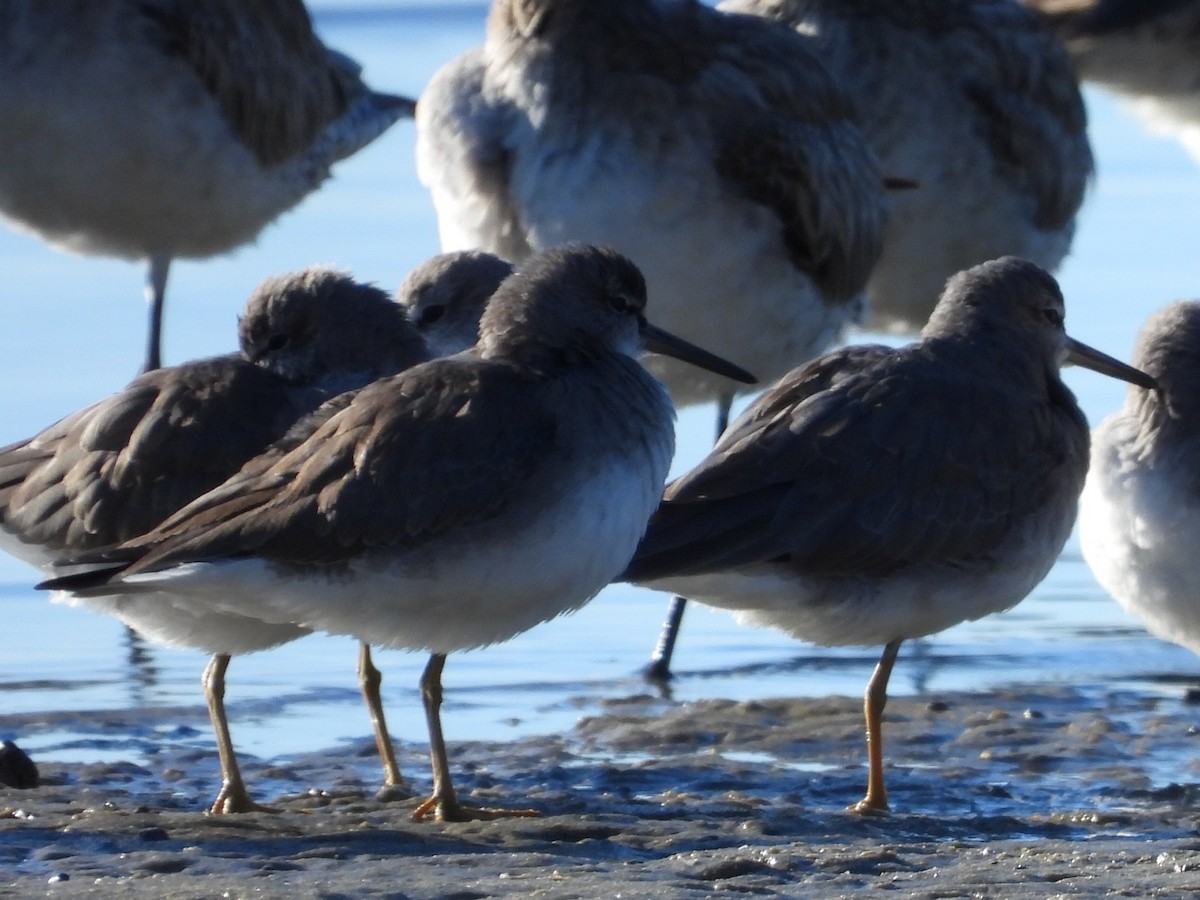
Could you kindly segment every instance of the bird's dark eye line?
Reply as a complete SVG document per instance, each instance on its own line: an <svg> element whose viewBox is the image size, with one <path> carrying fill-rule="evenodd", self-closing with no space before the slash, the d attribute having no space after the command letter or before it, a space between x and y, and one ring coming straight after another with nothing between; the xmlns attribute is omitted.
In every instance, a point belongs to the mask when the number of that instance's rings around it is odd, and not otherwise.
<svg viewBox="0 0 1200 900"><path fill-rule="evenodd" d="M275 351L281 349L288 344L289 338L287 334L281 333L276 333L270 337L267 342L266 346L269 351Z"/></svg>
<svg viewBox="0 0 1200 900"><path fill-rule="evenodd" d="M1062 312L1056 308L1048 307L1043 310L1043 316L1049 323L1057 327L1061 327L1064 323L1064 316Z"/></svg>

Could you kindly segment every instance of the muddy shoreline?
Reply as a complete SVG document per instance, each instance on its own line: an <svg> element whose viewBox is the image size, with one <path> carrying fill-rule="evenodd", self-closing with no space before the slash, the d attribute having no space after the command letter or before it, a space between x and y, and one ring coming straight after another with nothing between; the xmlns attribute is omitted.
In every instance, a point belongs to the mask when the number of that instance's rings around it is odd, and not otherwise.
<svg viewBox="0 0 1200 900"><path fill-rule="evenodd" d="M1064 686L1035 686L988 694L950 693L891 701L884 733L893 814L869 819L845 812L865 787L859 699L848 697L674 704L647 696L611 703L566 734L450 747L459 790L469 803L537 807L542 817L459 824L413 823L408 817L417 799L380 800L370 742L282 761L243 760L250 789L279 812L217 818L201 811L215 789L214 753L167 746L151 763L42 764L43 785L33 790L0 789L0 897L207 897L560 897L847 896L869 887L916 897L1183 896L1200 889L1200 786L1195 757L1200 741L1200 709L1183 698L1153 698L1131 691L1086 691ZM429 787L422 746L405 742L401 762L418 790Z"/></svg>

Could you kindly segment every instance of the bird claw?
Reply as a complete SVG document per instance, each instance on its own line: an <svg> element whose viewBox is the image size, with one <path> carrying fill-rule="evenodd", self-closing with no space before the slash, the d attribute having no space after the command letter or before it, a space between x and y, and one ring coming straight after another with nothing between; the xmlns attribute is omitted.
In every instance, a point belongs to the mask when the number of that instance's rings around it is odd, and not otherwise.
<svg viewBox="0 0 1200 900"><path fill-rule="evenodd" d="M424 821L432 811L434 821L449 822L459 822L489 820L511 817L536 817L541 815L540 810L528 809L506 809L466 806L461 804L456 800L445 800L434 795L420 804L411 816L412 821Z"/></svg>
<svg viewBox="0 0 1200 900"><path fill-rule="evenodd" d="M864 799L847 807L847 811L858 815L878 817L885 817L891 814L886 800L881 802L873 800L866 796Z"/></svg>
<svg viewBox="0 0 1200 900"><path fill-rule="evenodd" d="M225 785L220 791L208 812L213 815L239 814L253 812L280 813L281 809L260 805L252 800L244 788L238 788Z"/></svg>

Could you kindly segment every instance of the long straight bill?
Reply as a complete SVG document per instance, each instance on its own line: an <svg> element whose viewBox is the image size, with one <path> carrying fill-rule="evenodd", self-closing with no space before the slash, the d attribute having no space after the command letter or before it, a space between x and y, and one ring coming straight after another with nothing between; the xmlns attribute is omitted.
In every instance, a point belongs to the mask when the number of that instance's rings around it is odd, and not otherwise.
<svg viewBox="0 0 1200 900"><path fill-rule="evenodd" d="M745 384L755 384L757 379L744 369L679 337L647 323L643 322L641 332L646 350L671 357Z"/></svg>
<svg viewBox="0 0 1200 900"><path fill-rule="evenodd" d="M1066 363L1077 365L1141 387L1153 390L1158 388L1157 382L1149 375L1110 356L1068 337Z"/></svg>

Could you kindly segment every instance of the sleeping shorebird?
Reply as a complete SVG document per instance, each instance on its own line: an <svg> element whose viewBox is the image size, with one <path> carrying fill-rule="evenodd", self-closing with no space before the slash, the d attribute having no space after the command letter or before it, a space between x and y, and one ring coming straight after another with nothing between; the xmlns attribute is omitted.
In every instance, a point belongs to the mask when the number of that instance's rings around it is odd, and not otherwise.
<svg viewBox="0 0 1200 900"><path fill-rule="evenodd" d="M885 209L884 179L841 91L797 34L756 17L725 15L696 2L659 3L654 0L493 0L485 44L448 63L433 77L418 105L418 172L433 194L444 249L483 248L515 261L567 239L609 244L627 255L644 271L658 319L669 329L771 379L826 349L861 311L864 285L879 254ZM718 401L717 434L723 431L737 384L667 359L651 358L646 366L666 384L676 405ZM675 624L669 644L661 642L646 675L667 677ZM677 600L669 616L677 624L684 606Z"/></svg>
<svg viewBox="0 0 1200 900"><path fill-rule="evenodd" d="M1080 535L1084 557L1101 585L1155 635L1200 654L1200 575L1195 566L1195 539L1200 533L1200 493L1198 480L1200 453L1200 300L1174 302L1152 315L1140 332L1133 363L1158 380L1158 391L1130 389L1124 407L1104 420L1094 431L1090 470L1081 500Z"/></svg>
<svg viewBox="0 0 1200 900"><path fill-rule="evenodd" d="M239 324L241 352L146 372L120 392L67 417L32 438L0 449L0 548L48 572L56 560L118 543L148 531L193 499L227 479L331 395L403 369L428 357L424 343L386 293L333 270L317 267L265 281L250 298ZM225 611L204 614L143 595L117 595L70 601L114 616L155 642L204 650L214 655L202 678L221 757L223 785L211 811L238 812L253 808L236 762L223 703L224 675L232 654L265 649L309 633L291 624L273 624ZM364 644L360 656L360 673L389 787L402 784L378 696L378 676Z"/></svg>
<svg viewBox="0 0 1200 900"><path fill-rule="evenodd" d="M496 643L585 604L627 564L657 502L673 451L673 412L664 388L632 358L645 347L711 368L723 377L748 380L747 373L645 322L645 282L632 262L610 250L575 244L534 256L499 287L484 312L475 349L411 368L323 406L326 414L291 451L256 465L190 504L148 535L117 549L133 562L51 581L48 586L87 595L131 593L197 610L250 616L265 621L353 635L366 642L431 652L421 684L429 724L434 791L413 815L457 819L502 815L513 811L469 809L458 801L451 779L440 719L441 675L447 653Z"/></svg>
<svg viewBox="0 0 1200 900"><path fill-rule="evenodd" d="M1200 161L1200 3L1195 0L1021 0L1036 11L1063 41L1081 79L1101 86L1121 96L1138 116L1154 129L1176 136L1192 157Z"/></svg>
<svg viewBox="0 0 1200 900"><path fill-rule="evenodd" d="M892 193L882 253L868 283L868 328L906 333L922 329L947 279L960 270L1005 255L1020 256L1052 271L1067 254L1093 166L1086 130L1086 113L1069 57L1033 15L1010 0L723 0L719 9L759 15L785 23L809 38L811 48L856 103L859 122L887 174L912 180L917 188Z"/></svg>
<svg viewBox="0 0 1200 900"><path fill-rule="evenodd" d="M485 251L453 251L432 257L410 272L397 289L396 300L425 341L432 356L448 356L473 346L478 338L478 324L488 300L501 282L513 272L512 264Z"/></svg>
<svg viewBox="0 0 1200 900"><path fill-rule="evenodd" d="M862 287L878 254L884 215L884 180L841 92L797 35L756 18L724 15L694 2L657 3L652 0L494 0L489 18L486 44L451 61L435 75L420 100L417 116L419 173L433 195L444 249L484 248L514 262L566 240L611 244L641 267L663 325L770 378L825 349L859 310ZM666 383L677 406L733 395L737 383L661 358L647 364Z"/></svg>
<svg viewBox="0 0 1200 900"><path fill-rule="evenodd" d="M901 348L850 346L795 370L753 402L731 426L704 462L669 486L624 579L736 611L740 621L779 628L796 637L828 645L885 645L864 699L870 776L866 796L850 809L870 814L887 810L881 735L888 680L902 642L1009 608L1026 596L1050 570L1071 530L1088 463L1088 423L1057 370L1068 361L1148 387L1151 378L1066 337L1063 298L1053 278L1031 263L1007 257L971 269L952 278L917 343Z"/></svg>
<svg viewBox="0 0 1200 900"><path fill-rule="evenodd" d="M0 35L0 217L68 251L148 260L150 323L144 370L158 368L163 296L171 259L211 257L252 241L266 225L305 198L330 176L330 165L358 151L400 118L414 114L411 99L369 91L352 61L320 44L301 0L207 0L192 2L117 0L5 0Z"/></svg>

